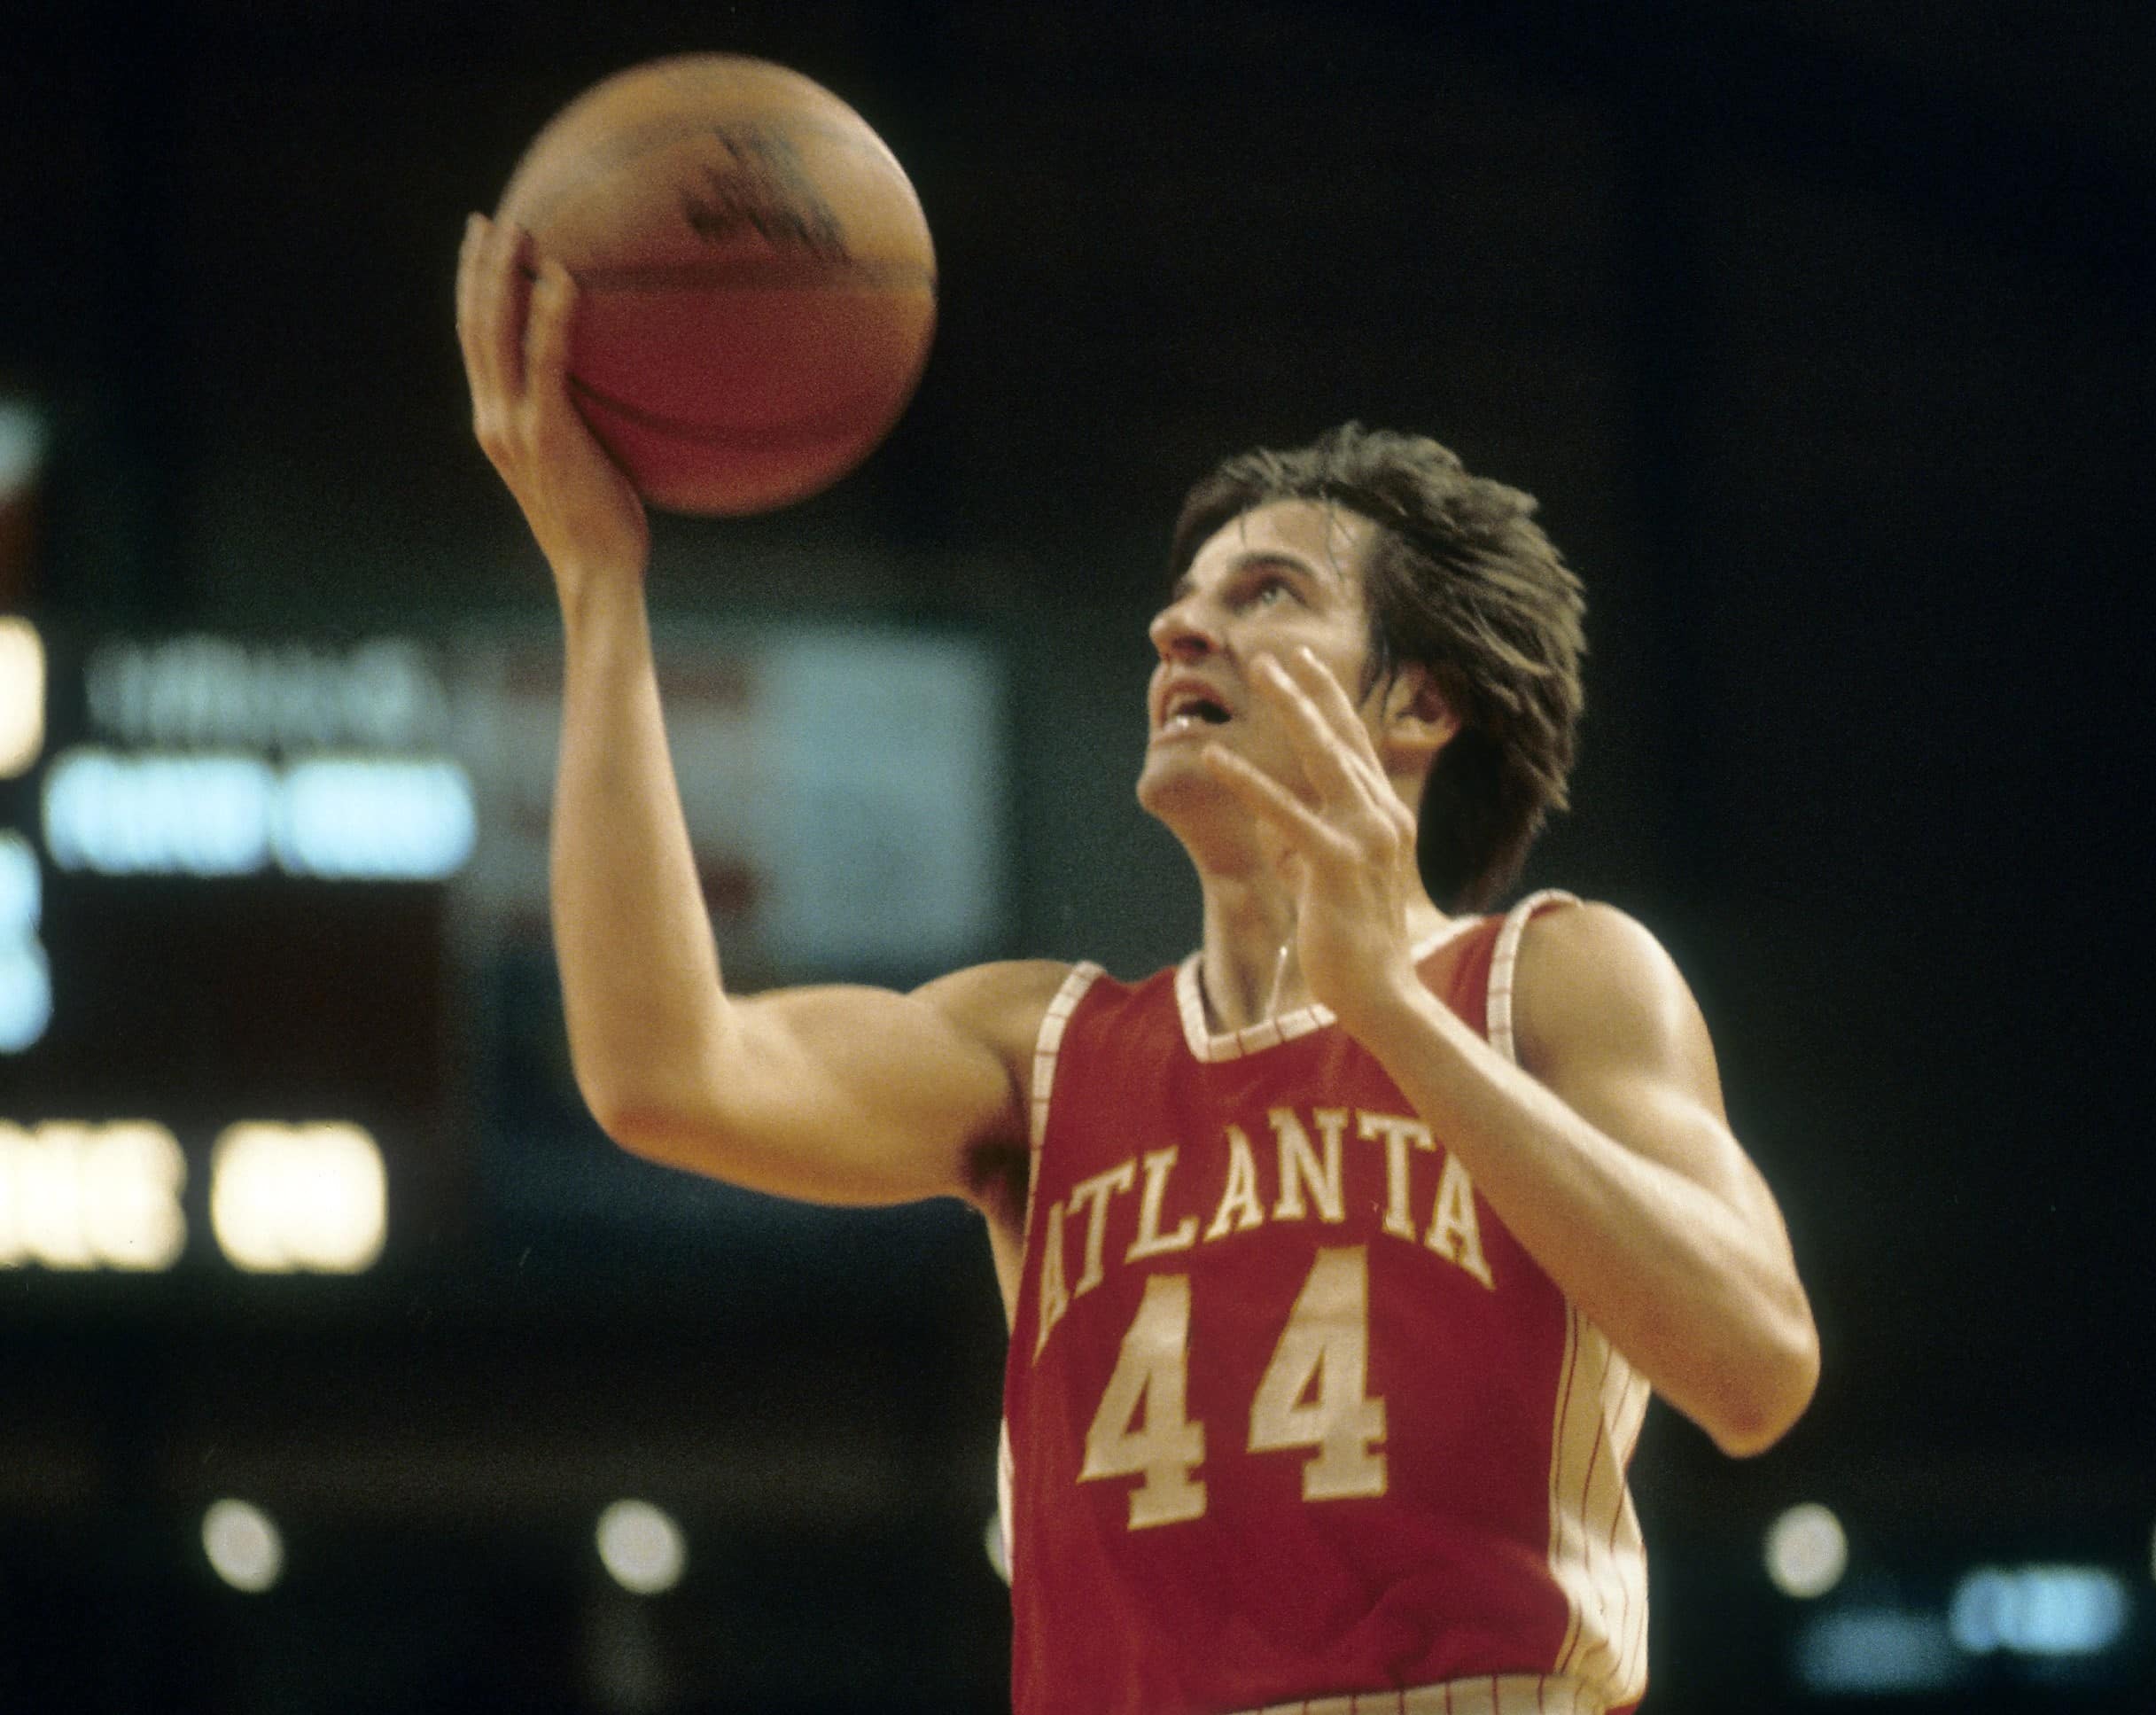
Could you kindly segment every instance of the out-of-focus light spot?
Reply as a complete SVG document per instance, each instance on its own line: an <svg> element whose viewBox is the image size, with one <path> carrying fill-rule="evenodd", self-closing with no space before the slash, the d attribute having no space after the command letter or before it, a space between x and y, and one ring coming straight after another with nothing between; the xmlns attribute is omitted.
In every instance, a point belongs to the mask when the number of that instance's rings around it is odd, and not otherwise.
<svg viewBox="0 0 2156 1715"><path fill-rule="evenodd" d="M686 1567L685 1538L673 1517L649 1502L624 1499L609 1505L600 1516L595 1537L602 1564L619 1585L634 1594L646 1595L660 1594L678 1585Z"/></svg>
<svg viewBox="0 0 2156 1715"><path fill-rule="evenodd" d="M48 433L43 417L36 408L19 399L0 400L0 502L4 502L31 485L43 464Z"/></svg>
<svg viewBox="0 0 2156 1715"><path fill-rule="evenodd" d="M0 1121L0 1267L33 1264L57 1269L165 1270L172 1267L185 1247L186 1226L179 1198L187 1173L184 1155L171 1132L150 1121L128 1120L97 1125L69 1121L46 1121L31 1129Z"/></svg>
<svg viewBox="0 0 2156 1715"><path fill-rule="evenodd" d="M0 1053L19 1053L32 1046L43 1036L51 1017L51 994L49 962L41 945L33 938L0 939Z"/></svg>
<svg viewBox="0 0 2156 1715"><path fill-rule="evenodd" d="M34 625L19 616L0 616L0 778L12 778L26 771L41 753L44 743L45 661L43 643Z"/></svg>
<svg viewBox="0 0 2156 1715"><path fill-rule="evenodd" d="M274 861L289 873L325 879L436 880L456 873L471 855L478 824L470 781L452 760L350 757L300 761L280 772L261 758L239 755L118 752L82 745L61 752L48 770L43 791L45 841L60 868L110 875L236 876L257 872Z"/></svg>
<svg viewBox="0 0 2156 1715"><path fill-rule="evenodd" d="M48 771L43 786L44 842L60 868L109 875L179 874L206 877L249 874L262 869L269 859L270 801L276 784L272 768L259 759L242 756L123 756L92 747L76 747L59 753Z"/></svg>
<svg viewBox="0 0 2156 1715"><path fill-rule="evenodd" d="M386 1230L386 1174L379 1148L368 1132L354 1125L330 1122L298 1125L245 1120L228 1127L212 1146L211 1222L220 1248L235 1266L250 1272L357 1273L371 1266L381 1254Z"/></svg>
<svg viewBox="0 0 2156 1715"><path fill-rule="evenodd" d="M11 831L0 831L0 938L35 932L42 916L42 877L35 853L23 835Z"/></svg>
<svg viewBox="0 0 2156 1715"><path fill-rule="evenodd" d="M1918 1693L1949 1688L1966 1673L1965 1660L1955 1649L1944 1621L1937 1615L1881 1606L1817 1612L1797 1635L1794 1664L1797 1679L1810 1691L1836 1694Z"/></svg>
<svg viewBox="0 0 2156 1715"><path fill-rule="evenodd" d="M446 760L323 759L294 765L282 782L272 843L278 862L288 873L331 879L441 880L460 870L471 854L477 825L471 787L462 766Z"/></svg>
<svg viewBox="0 0 2156 1715"><path fill-rule="evenodd" d="M1848 1542L1841 1522L1828 1508L1817 1503L1803 1503L1786 1510L1771 1525L1765 1541L1765 1566L1771 1580L1784 1594L1801 1600L1816 1599L1835 1587L1848 1567Z"/></svg>
<svg viewBox="0 0 2156 1715"><path fill-rule="evenodd" d="M261 1509L245 1501L227 1498L214 1501L205 1512L200 1527L204 1554L218 1577L233 1588L251 1594L263 1593L276 1585L282 1574L284 1556L281 1534L272 1519Z"/></svg>
<svg viewBox="0 0 2156 1715"><path fill-rule="evenodd" d="M51 997L49 962L36 935L42 910L42 877L35 853L21 834L0 830L0 1052L21 1052L41 1038L51 1020Z"/></svg>
<svg viewBox="0 0 2156 1715"><path fill-rule="evenodd" d="M1011 1582L1011 1573L1002 1517L1000 1512L989 1516L984 1532L984 1545L990 1565L1001 1581L1008 1585Z"/></svg>
<svg viewBox="0 0 2156 1715"><path fill-rule="evenodd" d="M411 751L438 745L449 720L448 693L428 652L409 638L379 637L345 651L299 643L265 644L196 633L158 641L113 640L91 651L83 672L87 710L93 729L113 742L142 748L320 751L346 748Z"/></svg>
<svg viewBox="0 0 2156 1715"><path fill-rule="evenodd" d="M1970 1655L1999 1652L2048 1657L2097 1655L2111 1647L2125 1632L2132 1606L2124 1581L2103 1568L2069 1565L2039 1565L2010 1570L1982 1566L1971 1571L1958 1585L1950 1609L1950 1626L1954 1641Z"/></svg>

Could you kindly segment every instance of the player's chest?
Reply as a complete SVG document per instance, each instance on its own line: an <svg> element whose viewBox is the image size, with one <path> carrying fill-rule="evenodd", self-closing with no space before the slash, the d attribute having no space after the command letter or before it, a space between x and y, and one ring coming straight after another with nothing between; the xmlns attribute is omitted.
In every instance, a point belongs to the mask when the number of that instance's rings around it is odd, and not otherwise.
<svg viewBox="0 0 2156 1715"><path fill-rule="evenodd" d="M1127 1500L1133 1530L1218 1512L1229 1496L1271 1493L1300 1501L1380 1497L1407 1475L1450 1465L1524 1354L1561 1342L1561 1308L1550 1284L1476 1193L1465 1167L1397 1098L1356 1103L1270 1101L1211 1111L1210 1137L1191 1112L1175 1116L1186 1134L1150 1132L1085 1158L1068 1150L1059 1173L1051 1150L1038 1183L1009 1378L1013 1407L1042 1436L1042 1455L1075 1481L1138 1478ZM1226 1472L1226 1459L1245 1478L1206 1500L1205 1471Z"/></svg>
<svg viewBox="0 0 2156 1715"><path fill-rule="evenodd" d="M1496 1225L1462 1165L1387 1083L1304 1104L1257 1093L1246 1101L1171 1103L1148 1125L1132 1126L1109 1111L1052 1140L1036 1175L1026 1254L1034 1326L1013 1330L1043 1350L1066 1320L1097 1294L1104 1309L1144 1289L1134 1275L1176 1273L1239 1301L1295 1290L1318 1250L1374 1246L1382 1256L1380 1275L1440 1293L1491 1294L1497 1286L1486 1229Z"/></svg>

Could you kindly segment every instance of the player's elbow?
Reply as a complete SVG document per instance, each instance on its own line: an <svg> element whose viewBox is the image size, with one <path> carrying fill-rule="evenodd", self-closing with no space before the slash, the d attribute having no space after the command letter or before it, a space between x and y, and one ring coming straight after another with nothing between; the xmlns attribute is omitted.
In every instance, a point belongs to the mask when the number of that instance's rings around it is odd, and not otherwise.
<svg viewBox="0 0 2156 1715"><path fill-rule="evenodd" d="M698 1150L691 1147L691 1140L705 1128L689 1123L680 1104L662 1092L580 1074L578 1083L588 1110L606 1136L626 1152L658 1165L678 1167L699 1167Z"/></svg>
<svg viewBox="0 0 2156 1715"><path fill-rule="evenodd" d="M1771 1345L1743 1365L1738 1385L1729 1388L1719 1403L1713 1421L1704 1425L1720 1450L1734 1458L1749 1458L1763 1454L1780 1441L1805 1413L1816 1391L1820 1371L1820 1355L1816 1329L1807 1311L1778 1334Z"/></svg>
<svg viewBox="0 0 2156 1715"><path fill-rule="evenodd" d="M657 1108L608 1095L599 1095L587 1091L586 1104L603 1134L622 1150L639 1158L667 1165L669 1128Z"/></svg>

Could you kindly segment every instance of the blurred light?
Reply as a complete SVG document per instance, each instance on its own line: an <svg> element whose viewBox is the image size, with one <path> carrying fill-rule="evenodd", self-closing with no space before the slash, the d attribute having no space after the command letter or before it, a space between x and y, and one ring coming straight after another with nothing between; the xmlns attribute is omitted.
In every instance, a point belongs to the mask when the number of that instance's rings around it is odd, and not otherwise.
<svg viewBox="0 0 2156 1715"><path fill-rule="evenodd" d="M687 1706L684 1680L661 1641L650 1609L640 1602L615 1600L591 1603L583 1616L581 1649L585 1699L572 1705L578 1710L592 1710L595 1715L658 1715Z"/></svg>
<svg viewBox="0 0 2156 1715"><path fill-rule="evenodd" d="M2116 1641L2125 1631L2131 1606L2124 1582L2104 1568L2066 1565L2039 1565L2011 1570L1984 1567L1970 1571L1957 1586L1949 1612L1953 1641L1971 1655L1985 1655L2001 1651L2024 1656L2066 1657L2099 1654Z"/></svg>
<svg viewBox="0 0 2156 1715"><path fill-rule="evenodd" d="M284 1552L279 1531L266 1513L247 1501L227 1498L214 1502L203 1514L201 1539L206 1557L220 1579L235 1589L256 1594L272 1587L282 1575Z"/></svg>
<svg viewBox="0 0 2156 1715"><path fill-rule="evenodd" d="M273 845L278 862L288 873L331 879L438 880L454 875L470 857L477 830L471 786L461 765L444 760L323 759L296 764L284 776L276 807Z"/></svg>
<svg viewBox="0 0 2156 1715"><path fill-rule="evenodd" d="M42 913L42 876L35 851L20 834L0 830L0 1052L20 1052L40 1040L51 1019L51 1000L49 963L35 934Z"/></svg>
<svg viewBox="0 0 2156 1715"><path fill-rule="evenodd" d="M0 1267L31 1263L58 1269L114 1268L133 1271L157 1271L170 1268L184 1249L187 1229L179 1200L186 1173L185 1155L170 1132L151 1121L129 1120L98 1125L49 1120L30 1130L0 1121Z"/></svg>
<svg viewBox="0 0 2156 1715"><path fill-rule="evenodd" d="M46 429L41 413L21 400L0 400L0 502L4 502L32 485L42 464L46 443Z"/></svg>
<svg viewBox="0 0 2156 1715"><path fill-rule="evenodd" d="M0 1052L15 1053L27 1049L42 1038L51 1019L51 995L49 963L42 946L32 937L0 937Z"/></svg>
<svg viewBox="0 0 2156 1715"><path fill-rule="evenodd" d="M1012 1581L1002 1516L1000 1511L989 1516L984 1532L984 1544L989 1563L1000 1580L1008 1585Z"/></svg>
<svg viewBox="0 0 2156 1715"><path fill-rule="evenodd" d="M436 744L447 721L448 701L440 677L418 644L401 638L373 639L345 655L298 643L263 646L204 634L156 642L112 641L92 651L83 674L88 712L95 730L117 742L145 748L317 750L342 747L408 749Z"/></svg>
<svg viewBox="0 0 2156 1715"><path fill-rule="evenodd" d="M75 746L56 757L44 783L44 839L60 868L112 875L236 876L258 872L274 860L290 874L328 879L433 880L455 874L469 858L477 830L471 783L460 765L446 759L334 758L297 762L281 773L260 758L230 754L128 753Z"/></svg>
<svg viewBox="0 0 2156 1715"><path fill-rule="evenodd" d="M0 615L0 778L12 778L27 770L42 752L44 740L45 668L43 647L38 632L26 619Z"/></svg>
<svg viewBox="0 0 2156 1715"><path fill-rule="evenodd" d="M212 1146L210 1219L220 1247L233 1265L249 1272L359 1273L377 1261L385 1239L386 1175L377 1143L362 1127L343 1123L284 1124L249 1120L229 1126Z"/></svg>
<svg viewBox="0 0 2156 1715"><path fill-rule="evenodd" d="M244 756L124 756L95 748L76 746L57 756L45 778L43 798L45 842L60 868L108 875L169 874L229 876L259 871L268 860L269 809L276 780L267 762Z"/></svg>
<svg viewBox="0 0 2156 1715"><path fill-rule="evenodd" d="M1848 1567L1848 1546L1845 1532L1837 1516L1824 1505L1805 1502L1783 1512L1770 1527L1765 1542L1765 1566L1771 1579L1784 1594L1801 1600L1816 1599L1835 1587Z"/></svg>
<svg viewBox="0 0 2156 1715"><path fill-rule="evenodd" d="M1830 1610L1816 1614L1798 1634L1794 1664L1798 1680L1810 1691L1827 1693L1860 1694L1925 1692L1944 1688L1955 1684L1965 1672L1965 1659L1956 1651L1943 1619L1934 1614L1878 1607Z"/></svg>
<svg viewBox="0 0 2156 1715"><path fill-rule="evenodd" d="M626 1499L609 1505L599 1517L595 1537L600 1561L617 1583L633 1594L649 1595L663 1593L679 1583L686 1565L685 1539L673 1518L649 1502Z"/></svg>
<svg viewBox="0 0 2156 1715"><path fill-rule="evenodd" d="M35 932L42 914L42 877L35 853L27 840L19 833L0 830L0 938Z"/></svg>

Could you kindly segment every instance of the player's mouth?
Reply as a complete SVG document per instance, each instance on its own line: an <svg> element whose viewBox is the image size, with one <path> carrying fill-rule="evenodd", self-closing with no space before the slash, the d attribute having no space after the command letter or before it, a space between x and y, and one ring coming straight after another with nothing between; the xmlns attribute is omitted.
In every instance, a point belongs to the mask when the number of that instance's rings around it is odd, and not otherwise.
<svg viewBox="0 0 2156 1715"><path fill-rule="evenodd" d="M1218 696L1203 684L1187 682L1170 685L1162 698L1156 737L1163 740L1198 734L1225 725L1233 718L1227 705Z"/></svg>

